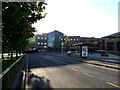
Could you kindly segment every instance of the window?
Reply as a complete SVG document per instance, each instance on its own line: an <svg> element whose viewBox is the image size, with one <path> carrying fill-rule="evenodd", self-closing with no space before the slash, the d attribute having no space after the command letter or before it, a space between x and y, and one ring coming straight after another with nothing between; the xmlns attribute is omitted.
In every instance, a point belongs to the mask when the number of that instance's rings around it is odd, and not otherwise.
<svg viewBox="0 0 120 90"><path fill-rule="evenodd" d="M40 38L43 39L43 37Z"/></svg>
<svg viewBox="0 0 120 90"><path fill-rule="evenodd" d="M44 39L46 40L46 36Z"/></svg>
<svg viewBox="0 0 120 90"><path fill-rule="evenodd" d="M114 49L114 42L108 42L107 45L107 50L109 51L113 51Z"/></svg>
<svg viewBox="0 0 120 90"><path fill-rule="evenodd" d="M89 40L89 42L94 42L94 40Z"/></svg>
<svg viewBox="0 0 120 90"><path fill-rule="evenodd" d="M43 43L40 44L43 45Z"/></svg>
<svg viewBox="0 0 120 90"><path fill-rule="evenodd" d="M40 37L37 38L40 39Z"/></svg>
<svg viewBox="0 0 120 90"><path fill-rule="evenodd" d="M65 37L64 40L66 40Z"/></svg>
<svg viewBox="0 0 120 90"><path fill-rule="evenodd" d="M47 48L47 46L44 46L44 48Z"/></svg>
<svg viewBox="0 0 120 90"><path fill-rule="evenodd" d="M64 43L61 43L61 45L64 45Z"/></svg>
<svg viewBox="0 0 120 90"><path fill-rule="evenodd" d="M40 45L40 42L38 42L38 45Z"/></svg>
<svg viewBox="0 0 120 90"><path fill-rule="evenodd" d="M63 38L60 39L63 40Z"/></svg>
<svg viewBox="0 0 120 90"><path fill-rule="evenodd" d="M43 44L46 45L46 43Z"/></svg>
<svg viewBox="0 0 120 90"><path fill-rule="evenodd" d="M71 40L72 42L72 39Z"/></svg>
<svg viewBox="0 0 120 90"><path fill-rule="evenodd" d="M79 41L81 42L85 42L87 41L83 39L81 40Z"/></svg>
<svg viewBox="0 0 120 90"><path fill-rule="evenodd" d="M75 38L74 41L76 40Z"/></svg>
<svg viewBox="0 0 120 90"><path fill-rule="evenodd" d="M117 42L117 50L120 51L120 42Z"/></svg>
<svg viewBox="0 0 120 90"><path fill-rule="evenodd" d="M79 40L77 39L76 39L77 41Z"/></svg>

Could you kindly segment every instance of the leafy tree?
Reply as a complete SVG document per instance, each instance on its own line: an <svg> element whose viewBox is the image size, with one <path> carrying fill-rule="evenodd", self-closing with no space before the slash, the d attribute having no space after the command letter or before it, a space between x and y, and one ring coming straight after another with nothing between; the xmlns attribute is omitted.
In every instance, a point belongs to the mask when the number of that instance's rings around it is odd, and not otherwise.
<svg viewBox="0 0 120 90"><path fill-rule="evenodd" d="M38 19L39 20L43 18L45 18L46 14L45 13L42 17L42 13L44 9L45 11L45 6L43 6L47 4L43 2L3 2L2 5L2 18L3 16L2 23L2 34L3 44L2 46L3 52L7 52L10 51L11 53L11 61L13 56L12 54L16 51L16 55L17 57L17 52L19 52L24 51L27 44L29 40L29 38L33 37L34 36L34 32L37 30L31 26L35 21L36 23Z"/></svg>
<svg viewBox="0 0 120 90"><path fill-rule="evenodd" d="M57 49L57 45L54 39L53 43L53 47L52 47L55 52Z"/></svg>
<svg viewBox="0 0 120 90"><path fill-rule="evenodd" d="M61 43L59 39L58 46L57 50L60 52L62 48L61 47Z"/></svg>
<svg viewBox="0 0 120 90"><path fill-rule="evenodd" d="M68 51L70 47L70 40L67 36L66 38L65 45L65 51Z"/></svg>

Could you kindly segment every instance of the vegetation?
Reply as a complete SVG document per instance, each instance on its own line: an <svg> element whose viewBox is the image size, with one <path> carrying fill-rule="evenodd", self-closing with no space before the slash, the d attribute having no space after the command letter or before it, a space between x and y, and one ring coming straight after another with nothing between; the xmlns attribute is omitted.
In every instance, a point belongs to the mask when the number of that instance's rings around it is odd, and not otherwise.
<svg viewBox="0 0 120 90"><path fill-rule="evenodd" d="M65 51L68 51L70 47L70 40L67 36L66 38L65 45Z"/></svg>
<svg viewBox="0 0 120 90"><path fill-rule="evenodd" d="M26 46L28 43L30 38L34 36L34 32L37 30L31 26L35 21L36 23L38 19L39 20L43 18L45 18L46 14L42 15L43 10L45 10L45 6L43 6L47 4L43 2L3 2L2 5L2 40L3 38L2 47L2 58L4 58L3 55L3 53L8 52L6 53L11 53L11 60L13 60L13 52L16 52L16 57L18 57L18 53L20 53L24 51L26 47Z"/></svg>

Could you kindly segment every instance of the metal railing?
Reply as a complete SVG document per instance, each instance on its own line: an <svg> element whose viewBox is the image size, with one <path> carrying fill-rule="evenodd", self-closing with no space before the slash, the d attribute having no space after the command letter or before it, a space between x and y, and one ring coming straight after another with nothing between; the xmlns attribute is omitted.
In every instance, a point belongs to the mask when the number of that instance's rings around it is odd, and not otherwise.
<svg viewBox="0 0 120 90"><path fill-rule="evenodd" d="M25 54L22 56L12 64L0 74L0 80L2 83L2 88L10 88L13 83L16 76L24 60L23 58L25 55Z"/></svg>

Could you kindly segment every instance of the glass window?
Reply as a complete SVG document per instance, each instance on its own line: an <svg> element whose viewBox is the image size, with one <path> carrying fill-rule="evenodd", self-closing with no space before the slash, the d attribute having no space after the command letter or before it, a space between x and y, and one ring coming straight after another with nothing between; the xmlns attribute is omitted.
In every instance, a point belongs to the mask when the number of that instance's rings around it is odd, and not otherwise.
<svg viewBox="0 0 120 90"><path fill-rule="evenodd" d="M44 48L47 48L47 46L44 46Z"/></svg>
<svg viewBox="0 0 120 90"><path fill-rule="evenodd" d="M94 42L94 40L89 40L89 42Z"/></svg>
<svg viewBox="0 0 120 90"><path fill-rule="evenodd" d="M63 40L63 38L60 39Z"/></svg>
<svg viewBox="0 0 120 90"><path fill-rule="evenodd" d="M43 45L43 42L40 44Z"/></svg>
<svg viewBox="0 0 120 90"><path fill-rule="evenodd" d="M40 42L38 42L38 45L40 45Z"/></svg>
<svg viewBox="0 0 120 90"><path fill-rule="evenodd" d="M79 41L81 42L85 42L87 41L83 39L81 40Z"/></svg>
<svg viewBox="0 0 120 90"><path fill-rule="evenodd" d="M64 43L61 43L61 45L64 45Z"/></svg>
<svg viewBox="0 0 120 90"><path fill-rule="evenodd" d="M43 39L43 37L40 38Z"/></svg>
<svg viewBox="0 0 120 90"><path fill-rule="evenodd" d="M64 40L66 40L65 37Z"/></svg>
<svg viewBox="0 0 120 90"><path fill-rule="evenodd" d="M40 39L40 37L37 38Z"/></svg>
<svg viewBox="0 0 120 90"><path fill-rule="evenodd" d="M77 41L79 40L77 39L76 39Z"/></svg>
<svg viewBox="0 0 120 90"><path fill-rule="evenodd" d="M72 39L71 40L72 42Z"/></svg>
<svg viewBox="0 0 120 90"><path fill-rule="evenodd" d="M46 45L46 43L43 44Z"/></svg>
<svg viewBox="0 0 120 90"><path fill-rule="evenodd" d="M107 45L107 50L109 51L113 51L114 49L114 42L108 42Z"/></svg>
<svg viewBox="0 0 120 90"><path fill-rule="evenodd" d="M44 39L46 40L46 36Z"/></svg>
<svg viewBox="0 0 120 90"><path fill-rule="evenodd" d="M76 40L75 38L74 41Z"/></svg>
<svg viewBox="0 0 120 90"><path fill-rule="evenodd" d="M120 52L120 42L117 42L117 50L119 50Z"/></svg>

